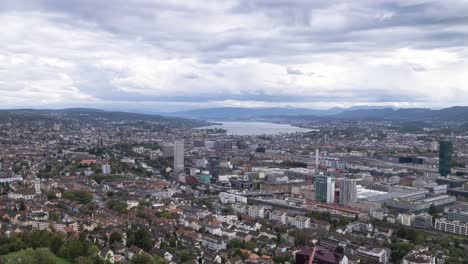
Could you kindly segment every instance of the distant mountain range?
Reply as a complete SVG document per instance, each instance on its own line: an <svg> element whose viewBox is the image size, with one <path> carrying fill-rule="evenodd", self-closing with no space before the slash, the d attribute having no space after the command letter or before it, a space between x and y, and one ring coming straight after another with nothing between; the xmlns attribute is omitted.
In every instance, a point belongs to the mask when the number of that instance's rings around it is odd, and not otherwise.
<svg viewBox="0 0 468 264"><path fill-rule="evenodd" d="M337 107L326 110L299 108L250 108L230 107L216 108L198 109L172 113L166 113L166 115L182 117L187 118L209 120L244 120L283 116L332 116L337 115L345 111L367 109L374 109L389 108L387 107L357 106L349 108L341 108Z"/></svg>
<svg viewBox="0 0 468 264"><path fill-rule="evenodd" d="M349 108L333 108L326 110L319 110L299 108L218 108L199 109L181 112L172 113L168 115L194 119L223 121L232 120L265 120L272 119L277 120L282 118L298 120L302 119L307 120L318 119L355 120L377 120L400 121L431 121L454 122L468 122L468 107L464 107L458 106L437 110L425 108L405 108L399 109L387 107L358 106Z"/></svg>
<svg viewBox="0 0 468 264"><path fill-rule="evenodd" d="M197 127L210 124L206 121L261 121L284 122L293 121L297 123L301 121L326 120L380 120L410 122L419 121L448 122L468 123L468 107L457 106L438 110L423 108L405 108L399 109L386 107L359 106L348 108L333 108L326 110L320 110L300 108L233 108L229 107L221 108L217 108L199 109L181 112L161 114L160 115L136 113L84 108L75 108L55 110L49 109L20 109L0 110L0 120L13 119L11 118L24 119L35 119L39 118L50 119L72 119L84 121L98 121L103 119L113 121L147 121L159 124L166 127Z"/></svg>
<svg viewBox="0 0 468 264"><path fill-rule="evenodd" d="M120 122L122 121L133 122L143 121L150 122L166 127L198 127L208 125L211 123L199 120L190 119L179 117L144 114L127 112L109 111L97 109L83 108L70 108L68 109L6 109L0 110L0 120L7 120L11 119L28 120L38 119L51 120L76 120L88 122L99 122L99 120L104 120Z"/></svg>
<svg viewBox="0 0 468 264"><path fill-rule="evenodd" d="M452 122L468 122L468 107L455 106L457 107L453 107L436 110L424 108L389 109L358 110L345 111L335 116L336 118L343 119L373 120L409 121L429 121Z"/></svg>

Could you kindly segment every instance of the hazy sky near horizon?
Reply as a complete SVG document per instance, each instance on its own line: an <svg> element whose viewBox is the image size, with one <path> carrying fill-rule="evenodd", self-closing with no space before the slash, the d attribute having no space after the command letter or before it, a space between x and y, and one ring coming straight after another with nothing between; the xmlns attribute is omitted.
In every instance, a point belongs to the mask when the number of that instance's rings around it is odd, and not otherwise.
<svg viewBox="0 0 468 264"><path fill-rule="evenodd" d="M0 108L35 107L39 108L90 107L135 110L169 111L190 108L232 106L258 107L286 106L314 108L345 107L356 105L386 105L400 107L442 107L454 105L468 105L468 1L378 0L340 1L326 0L99 0L0 0L0 22L3 26L0 32Z"/></svg>

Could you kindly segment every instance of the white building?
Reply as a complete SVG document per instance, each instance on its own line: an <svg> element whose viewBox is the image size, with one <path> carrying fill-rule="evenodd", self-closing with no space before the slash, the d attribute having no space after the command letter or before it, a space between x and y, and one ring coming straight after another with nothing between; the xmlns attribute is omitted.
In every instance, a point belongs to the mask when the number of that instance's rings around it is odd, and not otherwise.
<svg viewBox="0 0 468 264"><path fill-rule="evenodd" d="M426 248L427 249L420 250L416 250L412 252L411 252L404 257L402 261L402 264L434 264L436 263L435 256Z"/></svg>
<svg viewBox="0 0 468 264"><path fill-rule="evenodd" d="M382 221L388 216L388 212L389 212L388 208L378 208L380 209L373 210L372 213L372 218Z"/></svg>
<svg viewBox="0 0 468 264"><path fill-rule="evenodd" d="M274 210L276 211L272 211L269 215L269 220L272 221L278 221L284 224L288 223L287 222L287 214L285 212Z"/></svg>
<svg viewBox="0 0 468 264"><path fill-rule="evenodd" d="M248 215L254 218L264 218L264 207L254 206L250 206L248 209Z"/></svg>
<svg viewBox="0 0 468 264"><path fill-rule="evenodd" d="M225 241L219 237L218 237L211 235L205 235L202 240L202 246L214 251L216 251L227 248L227 245Z"/></svg>
<svg viewBox="0 0 468 264"><path fill-rule="evenodd" d="M397 218L399 222L403 225L407 226L411 226L414 218L416 216L413 214L399 214Z"/></svg>
<svg viewBox="0 0 468 264"><path fill-rule="evenodd" d="M34 199L35 195L36 195L35 191L31 190L20 190L22 191L13 192L9 192L8 194L8 198L16 200L20 200L21 199L26 200L30 200Z"/></svg>
<svg viewBox="0 0 468 264"><path fill-rule="evenodd" d="M299 229L310 228L311 226L310 218L299 215L295 216L297 217L288 217L288 223L294 226Z"/></svg>
<svg viewBox="0 0 468 264"><path fill-rule="evenodd" d="M356 250L356 255L363 258L380 263L386 264L389 263L389 253L387 250L380 248L368 249L362 246Z"/></svg>
<svg viewBox="0 0 468 264"><path fill-rule="evenodd" d="M111 172L111 166L108 164L103 164L101 168L102 169L102 173L105 174L110 174Z"/></svg>
<svg viewBox="0 0 468 264"><path fill-rule="evenodd" d="M139 202L135 200L128 200L126 201L127 205L127 209L130 209L138 206L139 204Z"/></svg>
<svg viewBox="0 0 468 264"><path fill-rule="evenodd" d="M0 183L9 182L19 181L23 181L23 178L20 176L11 176L13 177L4 178L0 178Z"/></svg>
<svg viewBox="0 0 468 264"><path fill-rule="evenodd" d="M399 222L403 225L407 226L411 226L415 215L413 214L399 214L397 218L398 218Z"/></svg>
<svg viewBox="0 0 468 264"><path fill-rule="evenodd" d="M225 204L228 203L233 203L231 204L238 203L242 203L247 204L247 197L246 197L236 194L224 192L221 192L219 195L220 201Z"/></svg>
<svg viewBox="0 0 468 264"><path fill-rule="evenodd" d="M444 218L440 218L435 220L434 228L437 230L448 233L458 234L461 235L468 236L468 224L458 221L448 221L448 220Z"/></svg>

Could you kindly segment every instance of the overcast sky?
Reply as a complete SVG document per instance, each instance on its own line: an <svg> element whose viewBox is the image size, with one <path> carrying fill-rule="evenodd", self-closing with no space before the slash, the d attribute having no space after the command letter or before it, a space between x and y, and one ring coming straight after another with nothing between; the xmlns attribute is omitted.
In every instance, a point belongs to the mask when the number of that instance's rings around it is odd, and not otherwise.
<svg viewBox="0 0 468 264"><path fill-rule="evenodd" d="M342 107L357 105L386 105L400 107L430 107L437 108L455 105L468 105L468 1L376 0L342 1L324 0L22 0L0 0L0 108L32 107L39 108L88 107L139 110L170 111L202 107L237 106L253 107L278 106L317 108Z"/></svg>

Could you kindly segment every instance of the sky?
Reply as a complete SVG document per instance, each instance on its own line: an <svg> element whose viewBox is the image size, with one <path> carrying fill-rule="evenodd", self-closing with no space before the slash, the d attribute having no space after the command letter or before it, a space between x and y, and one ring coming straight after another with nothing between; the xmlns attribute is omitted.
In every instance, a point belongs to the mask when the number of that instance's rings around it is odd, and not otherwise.
<svg viewBox="0 0 468 264"><path fill-rule="evenodd" d="M0 0L0 9L0 108L62 108L77 107L162 112L214 107L300 107L321 109L362 105L441 108L456 105L468 105L468 1L376 0L342 1L326 0L166 0Z"/></svg>

